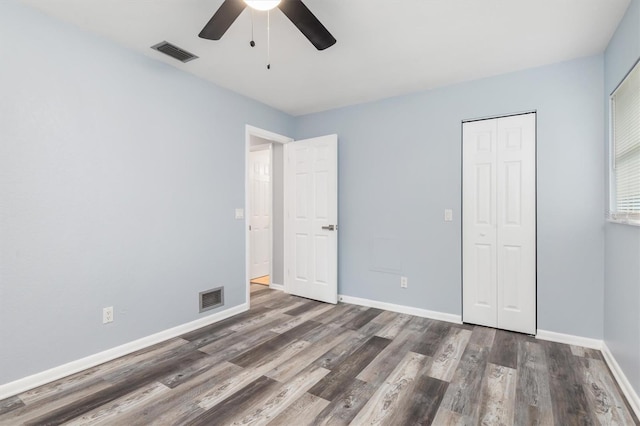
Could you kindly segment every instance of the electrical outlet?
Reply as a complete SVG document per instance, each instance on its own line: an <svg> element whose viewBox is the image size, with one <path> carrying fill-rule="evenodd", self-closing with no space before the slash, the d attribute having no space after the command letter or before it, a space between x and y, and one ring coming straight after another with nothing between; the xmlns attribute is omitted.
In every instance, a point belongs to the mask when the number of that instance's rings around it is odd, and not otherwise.
<svg viewBox="0 0 640 426"><path fill-rule="evenodd" d="M408 278L405 276L401 276L400 280L400 284L401 288L407 288L408 286Z"/></svg>
<svg viewBox="0 0 640 426"><path fill-rule="evenodd" d="M236 220L240 220L244 219L244 209L242 208L236 208L235 211L235 218Z"/></svg>
<svg viewBox="0 0 640 426"><path fill-rule="evenodd" d="M109 323L113 322L114 318L114 316L113 307L107 307L103 308L103 324Z"/></svg>

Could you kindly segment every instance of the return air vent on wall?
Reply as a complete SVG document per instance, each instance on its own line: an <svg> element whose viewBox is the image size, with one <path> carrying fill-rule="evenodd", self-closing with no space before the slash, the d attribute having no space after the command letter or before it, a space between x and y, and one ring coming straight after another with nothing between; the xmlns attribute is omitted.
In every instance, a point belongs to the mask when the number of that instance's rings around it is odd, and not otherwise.
<svg viewBox="0 0 640 426"><path fill-rule="evenodd" d="M203 312L224 305L224 287L219 287L217 288L205 291L199 293L199 312Z"/></svg>
<svg viewBox="0 0 640 426"><path fill-rule="evenodd" d="M151 47L153 49L163 53L173 58L185 63L198 58L198 57L185 50L182 49L166 41L164 41Z"/></svg>

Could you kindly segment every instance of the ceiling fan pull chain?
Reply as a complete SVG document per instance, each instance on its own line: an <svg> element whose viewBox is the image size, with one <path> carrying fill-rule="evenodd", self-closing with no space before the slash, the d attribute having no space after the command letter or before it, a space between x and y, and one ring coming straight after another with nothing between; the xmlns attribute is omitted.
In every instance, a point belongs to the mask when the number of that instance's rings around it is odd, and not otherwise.
<svg viewBox="0 0 640 426"><path fill-rule="evenodd" d="M254 12L252 8L250 8L251 16L251 35L250 46L253 47L255 46L254 35Z"/></svg>
<svg viewBox="0 0 640 426"><path fill-rule="evenodd" d="M270 11L267 11L267 68L269 71L271 66L270 63Z"/></svg>

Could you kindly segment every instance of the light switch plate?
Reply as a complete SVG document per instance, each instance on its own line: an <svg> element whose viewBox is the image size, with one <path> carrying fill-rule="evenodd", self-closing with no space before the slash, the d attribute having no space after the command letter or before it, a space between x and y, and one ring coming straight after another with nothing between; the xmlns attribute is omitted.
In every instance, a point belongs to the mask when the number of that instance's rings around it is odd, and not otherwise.
<svg viewBox="0 0 640 426"><path fill-rule="evenodd" d="M445 209L444 212L444 219L446 222L450 222L453 221L453 213L452 209Z"/></svg>
<svg viewBox="0 0 640 426"><path fill-rule="evenodd" d="M239 220L244 219L244 209L242 208L236 208L235 211L235 219Z"/></svg>

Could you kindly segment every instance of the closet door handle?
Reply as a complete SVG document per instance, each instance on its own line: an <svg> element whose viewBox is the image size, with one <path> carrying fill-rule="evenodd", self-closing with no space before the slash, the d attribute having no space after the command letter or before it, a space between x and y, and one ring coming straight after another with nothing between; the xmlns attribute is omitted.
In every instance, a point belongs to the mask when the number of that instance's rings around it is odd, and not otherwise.
<svg viewBox="0 0 640 426"><path fill-rule="evenodd" d="M322 229L325 230L334 231L337 227L334 225L328 225L326 226L322 226Z"/></svg>

